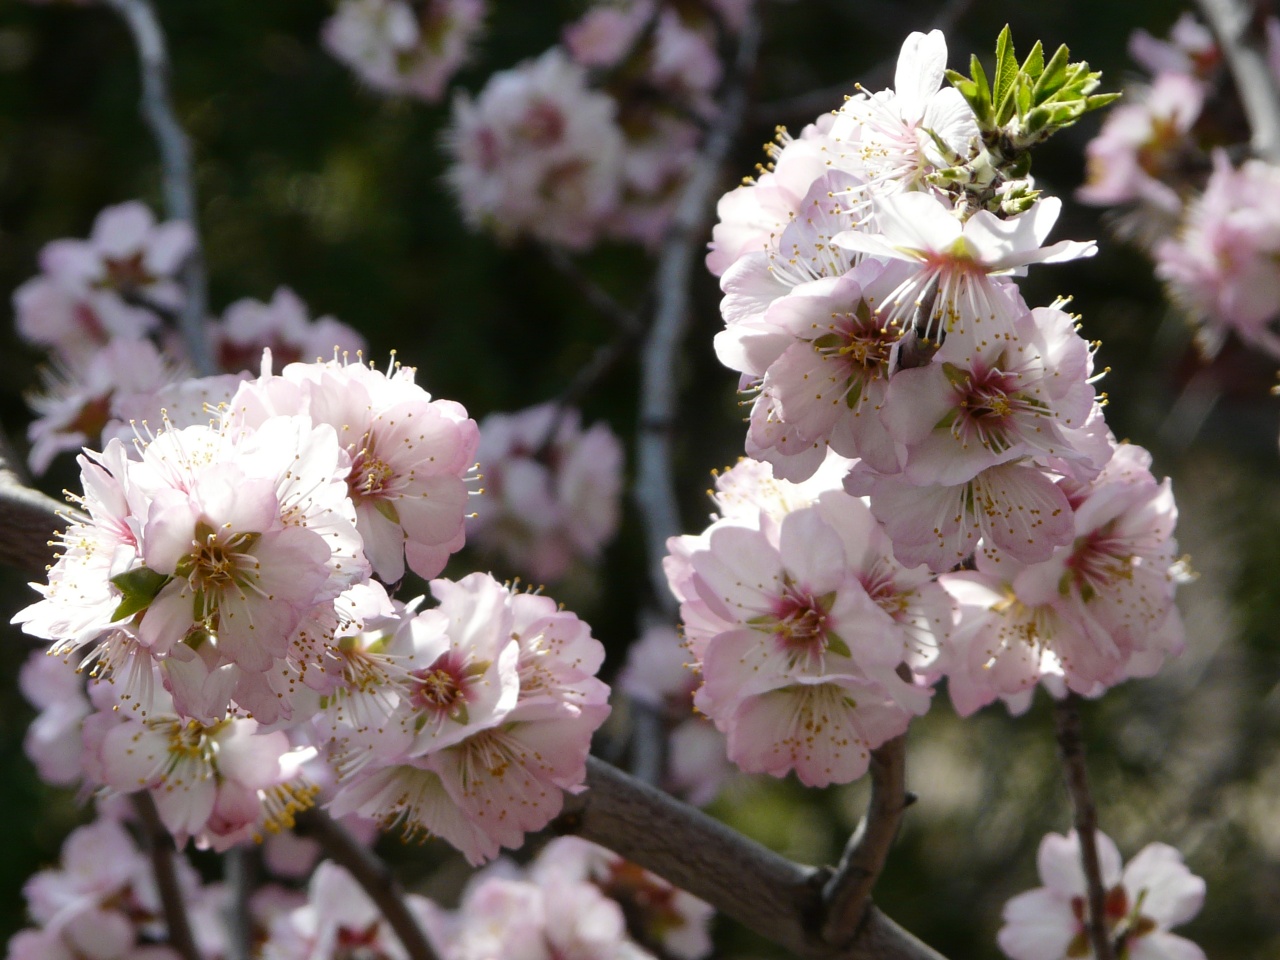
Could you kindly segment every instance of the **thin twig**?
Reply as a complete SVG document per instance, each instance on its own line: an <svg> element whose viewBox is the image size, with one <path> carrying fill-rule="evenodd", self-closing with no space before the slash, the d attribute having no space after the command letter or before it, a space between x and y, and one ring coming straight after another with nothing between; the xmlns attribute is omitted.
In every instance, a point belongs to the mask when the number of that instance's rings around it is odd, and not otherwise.
<svg viewBox="0 0 1280 960"><path fill-rule="evenodd" d="M1073 808L1074 825L1081 851L1081 859L1087 887L1088 915L1086 928L1095 960L1114 960L1114 950L1108 934L1105 915L1106 890L1102 876L1096 841L1097 825L1096 808L1089 788L1078 696L1073 693L1054 703L1055 730L1064 777Z"/></svg>
<svg viewBox="0 0 1280 960"><path fill-rule="evenodd" d="M1264 23L1257 4L1248 0L1198 0L1198 4L1216 38L1233 78L1251 128L1250 146L1255 156L1272 163L1280 163L1280 90L1269 68Z"/></svg>
<svg viewBox="0 0 1280 960"><path fill-rule="evenodd" d="M672 432L676 407L676 371L679 352L690 314L692 272L699 253L714 194L721 180L721 167L743 120L747 99L746 87L755 66L761 34L754 9L749 8L740 34L737 55L726 79L720 110L679 199L655 275L656 315L643 350L640 416L637 444L637 478L634 492L644 518L651 581L656 598L668 615L675 617L676 609L662 569L668 539L681 531L672 471Z"/></svg>
<svg viewBox="0 0 1280 960"><path fill-rule="evenodd" d="M825 873L784 858L695 809L593 757L587 763L587 791L566 799L566 810L552 825L558 832L575 834L608 848L711 904L718 910L799 957L827 960L946 960L873 907L868 909L848 945L834 945L822 941L823 907L821 883Z"/></svg>
<svg viewBox="0 0 1280 960"><path fill-rule="evenodd" d="M822 937L829 943L840 946L852 939L870 902L871 892L885 865L890 848L898 833L903 814L910 801L905 789L905 735L892 739L871 753L871 794L866 815L847 845L837 869L823 887L823 898L828 908Z"/></svg>
<svg viewBox="0 0 1280 960"><path fill-rule="evenodd" d="M134 808L138 814L156 882L170 945L184 960L202 960L193 935L175 864L176 853L172 836L164 825L149 791L142 790L130 795Z"/></svg>
<svg viewBox="0 0 1280 960"><path fill-rule="evenodd" d="M107 4L119 14L128 26L138 52L142 91L141 112L154 137L160 154L163 176L163 192L167 217L186 222L192 229L194 246L183 268L184 302L179 321L179 328L193 366L201 376L215 374L217 370L205 327L207 306L207 279L199 235L192 171L190 142L176 117L169 89L170 66L165 38L150 0L106 0Z"/></svg>
<svg viewBox="0 0 1280 960"><path fill-rule="evenodd" d="M853 79L793 96L757 104L752 113L752 120L772 125L793 121L809 122L820 115L837 109L857 88L859 79ZM928 25L927 30L938 29L945 33L951 31L972 5L974 0L949 0ZM861 82L870 89L878 88L892 77L897 58L896 51L892 57L883 60L862 73Z"/></svg>
<svg viewBox="0 0 1280 960"><path fill-rule="evenodd" d="M349 832L322 810L312 809L297 815L298 830L319 842L327 856L349 872L379 909L399 940L411 960L437 960L437 955L418 922L406 904L404 892L391 868L371 851L352 837Z"/></svg>

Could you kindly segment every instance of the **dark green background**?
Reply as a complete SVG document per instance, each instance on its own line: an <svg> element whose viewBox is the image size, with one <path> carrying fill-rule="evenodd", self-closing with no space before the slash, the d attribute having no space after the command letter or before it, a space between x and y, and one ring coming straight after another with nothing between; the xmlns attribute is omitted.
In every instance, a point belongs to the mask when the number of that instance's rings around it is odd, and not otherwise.
<svg viewBox="0 0 1280 960"><path fill-rule="evenodd" d="M180 116L195 140L197 185L214 309L288 283L319 313L330 313L364 331L377 358L395 348L433 394L462 401L476 417L549 399L612 331L533 248L502 247L465 231L441 181L444 107L386 101L364 91L317 44L327 4L297 0L171 0L159 3L175 61L174 89ZM1042 186L1068 200L1056 237L1099 237L1102 252L1094 261L1034 271L1025 288L1033 305L1071 292L1088 337L1100 339L1115 433L1153 448L1159 471L1174 476L1183 514L1180 536L1202 577L1183 592L1190 651L1156 680L1128 684L1085 712L1103 822L1128 856L1153 839L1177 844L1210 886L1205 912L1185 930L1219 960L1274 957L1280 949L1280 693L1277 405L1266 394L1275 365L1232 350L1206 375L1223 396L1197 435L1174 404L1194 371L1183 326L1169 317L1147 263L1109 238L1099 213L1070 202L1083 173L1082 148L1100 121L1092 118L1045 148L1035 162ZM38 249L52 238L84 236L101 207L137 196L159 206L157 153L138 117L135 61L123 27L104 9L0 1L0 292L6 294L35 272ZM877 892L877 902L906 926L953 958L995 957L1000 908L1008 897L1035 884L1034 849L1045 831L1069 824L1044 703L1014 721L997 708L958 723L940 695L933 712L911 731L910 787L921 796ZM800 0L765 4L765 47L753 91L761 103L859 77L880 88L906 31L927 25L934 8L914 3ZM0 869L0 938L23 924L20 886L27 874L54 860L61 835L82 815L69 795L39 785L20 749L29 710L16 692L16 674L29 642L10 628L0 649ZM1116 85L1129 73L1125 40L1139 23L1162 34L1177 11L1164 2L1027 4L979 0L950 37L954 67L974 49L988 59L999 26L1011 21L1018 44L1066 42ZM694 323L680 372L685 392L677 461L687 530L705 522L708 471L740 455L742 430L733 374L715 364L710 339L719 326L715 280L698 276ZM791 781L737 783L715 809L747 832L797 858L830 862L859 814L863 787L807 792ZM617 669L646 595L638 520L630 506L622 535L606 557L600 591L575 606L610 649L609 671ZM489 34L460 85L476 91L488 72L542 52L582 5L548 0L493 0ZM21 393L35 385L38 360L5 325L0 332L0 418L9 436L21 438L27 420ZM613 246L584 257L583 266L624 303L642 302L653 264L641 251ZM629 441L634 432L637 367L629 359L587 399L588 419L606 418ZM726 189L752 169L778 121L798 128L806 119L756 110L724 175ZM772 949L725 924L721 930L725 954L764 956ZM8 576L1 599L8 613L29 600L19 577ZM435 849L408 853L410 871L424 877ZM75 482L66 468L45 479L50 493ZM467 572L465 555L449 571Z"/></svg>

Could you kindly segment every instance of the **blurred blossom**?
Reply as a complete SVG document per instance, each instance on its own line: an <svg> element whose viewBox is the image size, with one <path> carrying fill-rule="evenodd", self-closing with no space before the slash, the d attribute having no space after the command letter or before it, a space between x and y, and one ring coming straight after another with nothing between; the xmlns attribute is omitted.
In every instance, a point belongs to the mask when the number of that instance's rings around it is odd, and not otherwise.
<svg viewBox="0 0 1280 960"><path fill-rule="evenodd" d="M221 321L212 325L211 340L220 368L230 374L242 371L259 372L264 349L270 349L274 363L280 366L299 361L306 362L346 356L357 358L367 349L365 338L349 326L329 316L310 320L306 305L291 289L280 286L268 304L248 297L228 305Z"/></svg>
<svg viewBox="0 0 1280 960"><path fill-rule="evenodd" d="M416 4L400 0L342 0L335 14L323 25L322 40L331 54L354 70L362 81L382 93L411 95L433 103L442 99L448 83L465 60L481 28L485 12L485 0L425 0Z"/></svg>
<svg viewBox="0 0 1280 960"><path fill-rule="evenodd" d="M578 411L545 404L511 414L492 414L481 421L478 457L485 491L467 528L480 548L502 557L515 572L539 582L560 579L576 564L596 559L618 528L624 456L620 442L607 425L600 422L583 431Z"/></svg>
<svg viewBox="0 0 1280 960"><path fill-rule="evenodd" d="M521 235L572 248L585 248L598 238L614 212L619 197L623 143L612 98L588 88L585 68L568 60L559 48L553 48L538 58L492 76L476 99L460 93L454 100L452 121L445 142L453 162L446 176L471 227L493 231L500 239L511 240Z"/></svg>
<svg viewBox="0 0 1280 960"><path fill-rule="evenodd" d="M1166 282L1170 296L1197 325L1198 340L1208 354L1216 353L1229 333L1275 357L1280 357L1280 338L1272 326L1280 309L1280 169L1261 160L1248 160L1236 169L1223 151L1214 154L1213 172L1202 195L1189 205L1182 230L1155 248L1156 274Z"/></svg>
<svg viewBox="0 0 1280 960"><path fill-rule="evenodd" d="M1095 837L1103 884L1106 889L1104 918L1108 937L1115 945L1115 955L1133 960L1205 960L1205 953L1194 943L1166 931L1190 920L1199 912L1205 897L1205 881L1189 872L1176 848L1158 842L1146 846L1122 869L1121 857L1112 839L1099 832ZM1052 832L1041 841L1037 861L1043 887L1019 895L1006 904L998 942L1005 954L1014 960L1083 960L1094 957L1087 930L1088 898L1078 835L1073 830L1066 837Z"/></svg>
<svg viewBox="0 0 1280 960"><path fill-rule="evenodd" d="M63 358L82 358L115 338L138 340L160 324L156 311L174 313L182 307L183 291L175 276L194 247L195 239L189 223L173 221L157 224L154 216L144 204L134 201L104 209L95 220L89 240L57 240L45 245L40 254L41 274L19 287L13 296L18 331L27 341L47 347Z"/></svg>

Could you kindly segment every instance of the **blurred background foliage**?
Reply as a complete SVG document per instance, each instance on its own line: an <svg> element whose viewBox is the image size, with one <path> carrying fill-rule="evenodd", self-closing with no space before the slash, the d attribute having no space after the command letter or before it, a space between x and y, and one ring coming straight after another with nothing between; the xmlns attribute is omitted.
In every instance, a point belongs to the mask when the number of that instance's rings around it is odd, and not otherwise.
<svg viewBox="0 0 1280 960"><path fill-rule="evenodd" d="M448 107L386 100L364 90L318 46L318 28L331 9L321 0L159 0L175 63L173 83L178 110L195 143L197 185L214 311L245 295L267 300L279 283L295 288L316 314L330 313L363 331L378 359L394 348L433 394L462 401L476 418L551 398L612 330L533 247L500 247L465 230L442 182L441 133ZM1054 237L1098 237L1102 251L1094 260L1034 271L1025 290L1033 305L1070 292L1087 337L1100 339L1113 429L1154 450L1157 474L1172 475L1181 508L1179 539L1201 577L1182 592L1189 651L1154 680L1127 684L1085 709L1101 822L1128 857L1155 839L1177 845L1210 886L1205 910L1184 932L1219 960L1280 956L1280 467L1276 447L1280 408L1268 394L1275 370L1242 350L1228 350L1206 371L1195 362L1183 324L1169 315L1146 261L1110 238L1098 212L1070 201L1083 176L1082 148L1101 120L1091 117L1038 153L1034 170L1044 188L1068 201ZM160 209L156 151L138 117L136 62L124 28L105 8L0 0L0 290L6 294L35 272L37 252L49 239L85 236L101 207L137 197ZM1034 853L1043 832L1070 825L1045 702L1015 720L996 707L960 723L940 695L909 735L909 787L919 795L875 898L890 915L952 958L994 957L1001 906L1013 894L1036 884ZM835 84L886 87L905 32L927 28L940 7L904 0L765 2L765 40L750 119L723 180L726 190L752 169L777 122L799 129L817 110L796 114L793 97ZM24 924L20 887L29 873L55 860L62 836L84 813L72 796L40 785L20 748L31 712L16 690L16 672L31 645L15 628L5 628L0 689L0 939ZM1032 4L979 0L962 9L948 37L955 67L973 50L988 59L999 27L1009 21L1019 45L1066 43L1117 88L1133 70L1124 48L1135 26L1163 35L1181 8L1164 0ZM739 456L743 431L733 375L715 362L710 339L720 325L716 282L699 275L693 324L683 359L678 468L686 530L700 529L708 512L709 471ZM797 860L832 862L861 812L866 785L817 792L786 780L733 782L713 812ZM607 672L619 667L647 593L639 521L629 503L623 530L598 571L598 584L551 592L589 620L610 651ZM457 84L476 91L490 72L542 52L583 8L582 0L492 0L488 36ZM22 393L36 385L39 359L0 323L0 422L21 443L27 419ZM581 258L583 268L626 304L644 304L653 261L636 248L606 247ZM635 436L636 364L627 360L585 400L587 420L606 419L627 440ZM448 899L463 873L442 847L388 850L425 888ZM778 952L724 923L721 955L771 957ZM0 603L10 613L29 601L21 579L6 570ZM75 481L68 461L41 485L53 493ZM447 572L460 576L478 562L464 553Z"/></svg>

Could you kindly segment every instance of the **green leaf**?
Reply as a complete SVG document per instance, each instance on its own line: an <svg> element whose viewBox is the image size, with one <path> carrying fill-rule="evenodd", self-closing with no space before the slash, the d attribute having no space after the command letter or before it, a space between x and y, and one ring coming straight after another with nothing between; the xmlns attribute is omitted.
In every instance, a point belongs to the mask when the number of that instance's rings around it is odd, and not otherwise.
<svg viewBox="0 0 1280 960"><path fill-rule="evenodd" d="M121 601L112 615L111 622L118 622L129 618L148 607L161 590L172 578L167 575L155 572L144 565L111 578L110 582L120 590L123 596Z"/></svg>
<svg viewBox="0 0 1280 960"><path fill-rule="evenodd" d="M1010 27L1006 25L998 37L996 51L996 70L992 98L997 123L1002 125L1009 119L1005 115L1010 96L1018 74L1018 65L1013 48Z"/></svg>
<svg viewBox="0 0 1280 960"><path fill-rule="evenodd" d="M1036 81L1033 92L1037 103L1042 103L1062 87L1066 80L1067 70L1069 62L1069 51L1067 46L1064 44L1059 46L1044 68L1042 73Z"/></svg>
<svg viewBox="0 0 1280 960"><path fill-rule="evenodd" d="M828 650L839 655L851 658L851 652L846 642L838 635L832 632L826 634Z"/></svg>
<svg viewBox="0 0 1280 960"><path fill-rule="evenodd" d="M1041 42L1037 41L1021 67L1021 72L1034 82L1040 76L1044 68L1043 46Z"/></svg>

